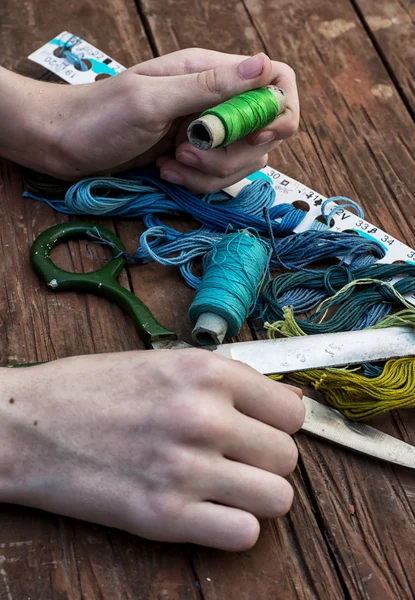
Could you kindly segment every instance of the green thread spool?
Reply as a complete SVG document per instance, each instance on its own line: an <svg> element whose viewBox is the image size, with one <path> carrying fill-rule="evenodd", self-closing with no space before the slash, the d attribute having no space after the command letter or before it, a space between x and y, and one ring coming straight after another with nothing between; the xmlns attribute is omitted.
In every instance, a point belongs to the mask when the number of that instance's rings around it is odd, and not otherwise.
<svg viewBox="0 0 415 600"><path fill-rule="evenodd" d="M285 110L287 103L285 93L279 88L275 86L268 87L250 91L237 96L204 112L200 117L189 125L187 132L190 143L199 150L207 150L217 147L223 147L245 137L270 123Z"/></svg>

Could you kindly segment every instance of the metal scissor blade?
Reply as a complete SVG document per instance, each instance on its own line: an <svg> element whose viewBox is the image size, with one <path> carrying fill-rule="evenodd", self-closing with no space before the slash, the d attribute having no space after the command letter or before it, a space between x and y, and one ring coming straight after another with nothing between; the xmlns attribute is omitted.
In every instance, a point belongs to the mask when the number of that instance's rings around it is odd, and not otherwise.
<svg viewBox="0 0 415 600"><path fill-rule="evenodd" d="M312 435L329 441L335 444L378 459L410 468L415 469L415 447L367 425L351 422L338 411L308 397L304 395L303 400L306 407L306 415L302 430Z"/></svg>
<svg viewBox="0 0 415 600"><path fill-rule="evenodd" d="M313 369L326 368L380 361L403 357L415 356L415 330L408 327L394 327L386 329L354 331L267 340L231 343L216 347L214 352L231 359L238 360L254 368L262 374L286 373Z"/></svg>

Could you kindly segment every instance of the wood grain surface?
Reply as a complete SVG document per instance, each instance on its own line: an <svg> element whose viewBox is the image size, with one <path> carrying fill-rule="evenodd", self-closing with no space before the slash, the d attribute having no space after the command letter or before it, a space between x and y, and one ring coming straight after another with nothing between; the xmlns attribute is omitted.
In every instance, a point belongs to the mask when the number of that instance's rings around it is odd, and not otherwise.
<svg viewBox="0 0 415 600"><path fill-rule="evenodd" d="M126 66L181 48L197 46L245 55L264 50L274 59L287 62L296 69L302 106L300 132L270 157L270 164L328 196L340 193L358 200L366 210L366 218L413 247L415 226L414 175L413 70L411 66L413 30L403 13L411 15L411 6L403 1L341 0L332 3L315 0L230 0L226 3L209 0L130 0L105 0L98 6L90 0L49 1L35 0L16 5L16 0L3 0L0 6L0 64L29 76L39 72L25 57L63 29L81 35ZM0 514L0 600L191 599L208 600L409 599L415 596L415 481L413 473L358 456L299 434L300 466L291 478L296 492L293 509L285 519L264 523L259 543L248 553L231 554L197 547L156 544L117 531L19 507L2 506ZM141 348L142 344L126 316L103 299L75 294L54 294L47 291L30 269L27 252L36 234L64 218L42 204L22 199L22 176L17 166L0 160L0 242L3 253L0 263L0 355L2 364L48 360L70 355ZM188 341L187 309L193 295L175 270L153 265L133 268L121 280L146 302L160 321ZM415 416L410 411L377 419L374 425L415 445ZM82 270L96 268L80 243L56 249L56 259L64 268ZM103 225L116 230L129 250L135 249L142 226L138 221L102 221ZM391 20L391 26L383 26L371 16ZM246 326L239 339L248 339L251 333Z"/></svg>
<svg viewBox="0 0 415 600"><path fill-rule="evenodd" d="M397 89L412 115L415 116L415 45L414 41L415 3L411 0L390 0L386 2L379 2L375 0L352 0L364 26Z"/></svg>

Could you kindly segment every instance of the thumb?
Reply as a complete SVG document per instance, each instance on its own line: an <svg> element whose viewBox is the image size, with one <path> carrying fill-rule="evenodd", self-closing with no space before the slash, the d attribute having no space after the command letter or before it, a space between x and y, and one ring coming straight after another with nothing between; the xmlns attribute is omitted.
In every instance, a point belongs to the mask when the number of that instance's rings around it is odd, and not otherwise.
<svg viewBox="0 0 415 600"><path fill-rule="evenodd" d="M160 106L160 116L171 119L203 111L246 91L258 88L271 83L272 75L272 66L269 57L261 52L236 64L220 66L216 68L196 73L167 77L158 77L152 78L152 85L156 98L166 98L165 106Z"/></svg>

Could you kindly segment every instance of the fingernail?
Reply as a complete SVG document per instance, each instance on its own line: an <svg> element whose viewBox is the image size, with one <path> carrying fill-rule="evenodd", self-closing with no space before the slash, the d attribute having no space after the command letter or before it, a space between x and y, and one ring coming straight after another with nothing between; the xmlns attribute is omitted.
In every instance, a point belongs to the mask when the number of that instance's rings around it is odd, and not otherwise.
<svg viewBox="0 0 415 600"><path fill-rule="evenodd" d="M171 183L173 183L179 185L184 185L185 181L184 177L180 174L174 171L166 170L168 171L164 171L160 172L160 174L161 178Z"/></svg>
<svg viewBox="0 0 415 600"><path fill-rule="evenodd" d="M249 80L258 77L262 73L264 66L265 56L262 52L247 59L239 64L237 70L242 79Z"/></svg>
<svg viewBox="0 0 415 600"><path fill-rule="evenodd" d="M261 132L256 139L254 143L254 145L262 145L268 143L269 143L276 139L276 133L271 131L264 131L266 132Z"/></svg>
<svg viewBox="0 0 415 600"><path fill-rule="evenodd" d="M201 163L200 158L193 153L185 151L180 153L175 157L179 160L179 161L191 167L193 167L197 168L201 166Z"/></svg>

